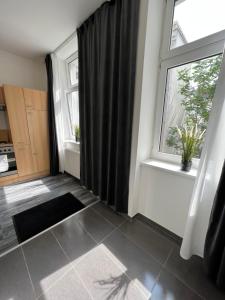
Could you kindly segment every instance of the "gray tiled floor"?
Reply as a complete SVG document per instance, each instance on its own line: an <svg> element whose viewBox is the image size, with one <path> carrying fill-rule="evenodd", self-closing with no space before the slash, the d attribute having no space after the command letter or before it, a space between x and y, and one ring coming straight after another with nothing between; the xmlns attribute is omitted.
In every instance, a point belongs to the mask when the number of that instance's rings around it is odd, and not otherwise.
<svg viewBox="0 0 225 300"><path fill-rule="evenodd" d="M70 192L86 205L97 200L93 194L81 187L78 183L72 176L64 174L52 177L51 176L35 180L28 182L9 185L0 188L0 254L17 245L18 243L12 219L12 216L39 204L45 202L69 192Z"/></svg>
<svg viewBox="0 0 225 300"><path fill-rule="evenodd" d="M0 269L5 271L0 273L0 300L7 300L11 299L16 300L36 299L47 300L82 300L97 299L101 300L124 299L136 300L149 299L151 293L151 300L180 300L211 299L215 300L225 299L225 295L218 291L203 274L201 259L195 257L188 261L180 259L178 246L172 241L154 230L148 225L137 220L131 221L122 216L116 214L102 204L98 203L77 214L59 225L8 254L0 259Z"/></svg>

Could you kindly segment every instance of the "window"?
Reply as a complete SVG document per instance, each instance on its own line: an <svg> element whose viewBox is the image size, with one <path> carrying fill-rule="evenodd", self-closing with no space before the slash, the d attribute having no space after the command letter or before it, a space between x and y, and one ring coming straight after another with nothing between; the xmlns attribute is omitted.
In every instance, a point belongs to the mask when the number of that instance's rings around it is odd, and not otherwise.
<svg viewBox="0 0 225 300"><path fill-rule="evenodd" d="M224 19L225 1L223 0L180 0L175 2L175 5L173 21L173 32L171 36L171 49L178 47L187 43L189 43L208 36L217 32L221 31L225 29L225 17Z"/></svg>
<svg viewBox="0 0 225 300"><path fill-rule="evenodd" d="M71 133L73 137L74 136L76 135L75 132L77 127L78 129L79 125L79 105L78 90L70 93L68 93L67 98L68 109L70 118Z"/></svg>
<svg viewBox="0 0 225 300"><path fill-rule="evenodd" d="M225 1L221 0L180 0L176 1L172 0L168 0L167 4L164 33L161 52L160 71L158 91L155 134L152 156L157 159L161 159L174 162L180 162L180 144L177 131L177 127L181 128L197 126L199 130L203 132L207 127L216 85L220 70L225 39L225 21L220 11L225 5ZM200 157L204 138L202 143L198 148L195 158L194 164L197 166ZM211 13L210 19L208 13L213 11L218 10L218 16ZM204 26L207 18L208 23Z"/></svg>
<svg viewBox="0 0 225 300"><path fill-rule="evenodd" d="M167 153L180 155L179 143L176 126L182 128L186 126L194 126L197 124L201 131L205 130L207 126L216 84L218 78L222 57L220 54L212 57L168 69L167 76L167 80L164 103L164 109L161 132L160 144L159 151ZM202 145L201 145L196 154L196 158L200 157Z"/></svg>
<svg viewBox="0 0 225 300"><path fill-rule="evenodd" d="M77 52L69 58L67 60L68 87L67 96L67 109L69 117L68 123L69 122L70 124L70 139L75 139L77 143L78 141L79 143L79 103L78 82L78 54Z"/></svg>
<svg viewBox="0 0 225 300"><path fill-rule="evenodd" d="M70 81L71 86L75 86L78 85L78 57L76 58L68 64L69 69Z"/></svg>

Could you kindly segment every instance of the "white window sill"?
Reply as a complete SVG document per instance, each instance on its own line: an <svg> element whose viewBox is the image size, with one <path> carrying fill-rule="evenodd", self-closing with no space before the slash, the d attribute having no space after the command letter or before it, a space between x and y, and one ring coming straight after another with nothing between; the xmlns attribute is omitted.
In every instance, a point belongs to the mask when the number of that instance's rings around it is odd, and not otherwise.
<svg viewBox="0 0 225 300"><path fill-rule="evenodd" d="M71 140L67 139L69 140L64 140L64 150L74 151L72 152L79 154L80 154L80 143L75 141L76 140Z"/></svg>
<svg viewBox="0 0 225 300"><path fill-rule="evenodd" d="M80 155L80 151L73 149L66 148L65 151L69 151L77 154Z"/></svg>
<svg viewBox="0 0 225 300"><path fill-rule="evenodd" d="M80 142L76 142L75 140L71 140L67 139L69 140L64 140L64 143L70 143L78 145L80 145Z"/></svg>
<svg viewBox="0 0 225 300"><path fill-rule="evenodd" d="M177 175L186 177L190 178L195 179L197 174L197 169L193 168L188 172L181 171L181 166L179 165L174 164L161 161L157 160L149 159L147 160L142 162L141 165L148 167L160 169L166 171L164 172L172 173Z"/></svg>

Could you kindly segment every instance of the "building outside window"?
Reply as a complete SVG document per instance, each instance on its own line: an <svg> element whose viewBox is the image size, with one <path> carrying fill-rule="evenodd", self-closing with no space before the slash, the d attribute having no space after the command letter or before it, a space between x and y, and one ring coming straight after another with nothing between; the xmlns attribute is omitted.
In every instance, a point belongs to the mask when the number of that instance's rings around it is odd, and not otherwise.
<svg viewBox="0 0 225 300"><path fill-rule="evenodd" d="M176 1L172 0L168 0L167 3L164 33L160 63L160 70L157 105L157 114L155 128L154 146L152 156L156 158L174 162L180 161L180 145L177 128L191 128L196 125L199 131L204 131L207 127L209 117L217 81L219 75L225 39L225 20L221 12L225 8L225 4L223 0L182 0ZM195 165L197 166L201 153L202 145L200 145L195 154Z"/></svg>

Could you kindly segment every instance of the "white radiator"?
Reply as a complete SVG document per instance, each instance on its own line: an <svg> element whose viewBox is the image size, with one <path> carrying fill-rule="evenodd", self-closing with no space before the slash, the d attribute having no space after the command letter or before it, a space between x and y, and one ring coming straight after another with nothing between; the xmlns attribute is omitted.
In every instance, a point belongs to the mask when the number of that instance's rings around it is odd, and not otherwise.
<svg viewBox="0 0 225 300"><path fill-rule="evenodd" d="M65 159L65 171L75 177L79 179L80 179L80 153L74 150L69 149L65 149L64 151Z"/></svg>

